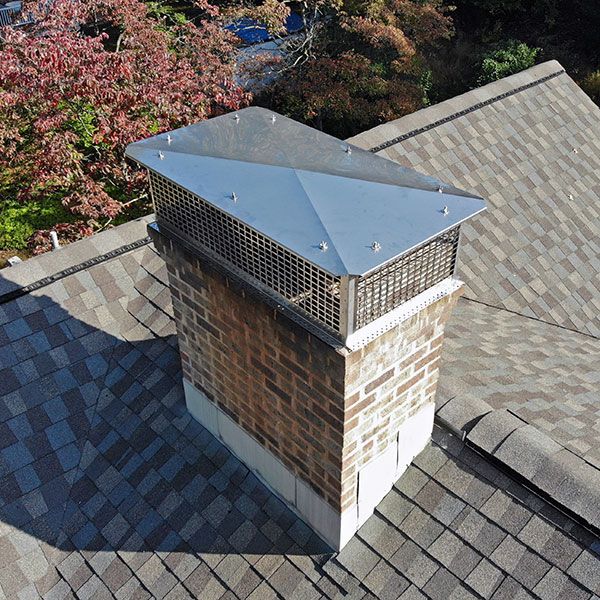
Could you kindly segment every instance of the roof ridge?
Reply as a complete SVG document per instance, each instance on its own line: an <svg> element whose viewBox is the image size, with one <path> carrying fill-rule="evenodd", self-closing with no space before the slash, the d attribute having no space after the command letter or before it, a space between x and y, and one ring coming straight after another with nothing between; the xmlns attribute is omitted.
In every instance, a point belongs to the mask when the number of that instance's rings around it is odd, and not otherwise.
<svg viewBox="0 0 600 600"><path fill-rule="evenodd" d="M376 153L419 134L498 101L541 84L567 72L558 61L552 60L537 65L520 72L466 92L399 118L380 125L351 137L347 141ZM398 134L399 130L405 132L389 138L390 134ZM480 102L472 102L475 98Z"/></svg>
<svg viewBox="0 0 600 600"><path fill-rule="evenodd" d="M472 112L506 98L546 82L566 72L562 67L561 70L550 74L497 95L456 112L446 117L434 121L427 125L415 129L368 149L370 152L377 153L405 140L435 128L441 125Z"/></svg>
<svg viewBox="0 0 600 600"><path fill-rule="evenodd" d="M543 498L597 534L600 528L598 504L600 500L600 469L578 454L552 438L547 431L537 428L510 409L494 409L484 401L459 395L448 400L436 409L436 423L443 428L450 431L493 463L499 463L521 482Z"/></svg>

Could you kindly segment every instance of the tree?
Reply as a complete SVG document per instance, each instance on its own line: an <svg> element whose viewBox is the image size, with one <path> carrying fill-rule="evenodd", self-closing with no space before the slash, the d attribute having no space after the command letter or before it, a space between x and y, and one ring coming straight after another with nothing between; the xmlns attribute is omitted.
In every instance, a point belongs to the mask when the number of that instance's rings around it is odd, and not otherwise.
<svg viewBox="0 0 600 600"><path fill-rule="evenodd" d="M304 21L304 31L288 38L283 46L284 52L277 58L279 75L259 96L259 102L339 136L351 135L364 129L411 112L423 105L424 92L420 83L427 80L427 66L422 51L453 34L449 8L444 7L441 0L303 0L300 5ZM259 18L270 25L274 35L281 35L283 19L286 15L287 3L276 0L268 0L261 5ZM264 16L269 9L271 16Z"/></svg>
<svg viewBox="0 0 600 600"><path fill-rule="evenodd" d="M534 65L537 56L539 52L539 48L531 48L524 43L513 40L510 40L502 47L492 52L484 58L481 67L481 73L478 82L481 85L494 81L529 68Z"/></svg>
<svg viewBox="0 0 600 600"><path fill-rule="evenodd" d="M234 81L235 37L220 27L218 9L204 0L195 3L202 14L195 24L184 20L158 18L140 0L55 0L51 4L29 0L23 9L34 14L35 24L19 28L3 28L0 44L0 168L4 175L0 183L5 194L14 193L23 201L61 195L63 204L83 220L74 227L62 227L70 236L103 226L122 212L127 203L146 195L145 175L127 165L123 158L124 147L130 142L229 110L235 110L249 101L249 97Z"/></svg>

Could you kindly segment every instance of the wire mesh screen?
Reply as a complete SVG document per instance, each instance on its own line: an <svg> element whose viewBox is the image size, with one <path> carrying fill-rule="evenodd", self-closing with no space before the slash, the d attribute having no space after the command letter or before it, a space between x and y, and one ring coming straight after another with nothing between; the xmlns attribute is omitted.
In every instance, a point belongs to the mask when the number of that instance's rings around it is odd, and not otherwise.
<svg viewBox="0 0 600 600"><path fill-rule="evenodd" d="M358 280L356 304L355 329L362 327L389 312L398 306L454 274L459 236L459 226L412 251L386 264L372 273Z"/></svg>
<svg viewBox="0 0 600 600"><path fill-rule="evenodd" d="M339 279L317 267L198 197L159 175L151 172L150 177L155 209L159 222L182 234L190 241L197 242L202 247L207 248L234 267L268 287L312 317L339 333L340 324L340 310Z"/></svg>

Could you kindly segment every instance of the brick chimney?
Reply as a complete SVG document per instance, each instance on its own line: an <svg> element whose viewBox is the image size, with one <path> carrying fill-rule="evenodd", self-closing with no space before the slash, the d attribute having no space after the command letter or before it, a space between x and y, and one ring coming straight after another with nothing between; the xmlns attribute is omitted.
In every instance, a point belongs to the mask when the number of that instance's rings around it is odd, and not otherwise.
<svg viewBox="0 0 600 600"><path fill-rule="evenodd" d="M250 108L129 145L127 155L148 169L157 221L148 230L167 265L183 366L186 401L190 413L217 437L337 551L349 540L428 441L432 430L439 359L445 324L463 286L454 276L460 224L485 208L482 200L264 109Z"/></svg>

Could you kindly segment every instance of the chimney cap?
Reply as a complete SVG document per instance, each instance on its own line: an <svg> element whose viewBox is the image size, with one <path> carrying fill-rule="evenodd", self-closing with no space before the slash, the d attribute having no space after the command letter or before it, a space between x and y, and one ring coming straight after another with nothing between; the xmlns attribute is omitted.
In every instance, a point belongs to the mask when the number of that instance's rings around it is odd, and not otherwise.
<svg viewBox="0 0 600 600"><path fill-rule="evenodd" d="M347 143L280 115L272 122L273 112L256 106L238 111L239 122L225 115L128 145L126 152L128 157L210 203L333 275L362 275L432 239L486 209L482 199L354 146L350 157ZM244 190L244 202L231 203L231 189ZM329 250L324 253L314 239L325 241ZM379 240L380 252L372 252L373 239ZM444 206L450 207L449 215L442 214ZM437 190L442 184L445 193L441 196ZM160 153L169 160L160 160Z"/></svg>

